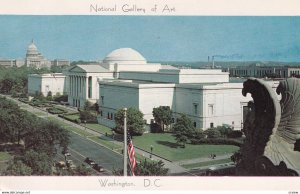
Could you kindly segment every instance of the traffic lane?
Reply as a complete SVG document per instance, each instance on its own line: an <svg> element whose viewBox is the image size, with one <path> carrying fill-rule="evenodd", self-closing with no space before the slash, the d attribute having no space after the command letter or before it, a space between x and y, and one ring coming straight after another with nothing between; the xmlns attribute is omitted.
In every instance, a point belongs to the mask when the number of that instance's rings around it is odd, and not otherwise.
<svg viewBox="0 0 300 194"><path fill-rule="evenodd" d="M70 148L69 153L72 155L68 156L65 156L62 152L63 149L61 148L57 150L59 151L56 155L56 160L58 161L62 161L66 162L66 160L72 160L73 164L75 164L75 166L79 166L83 164L87 167L89 165L83 162L84 158L74 150L71 150ZM94 169L91 166L92 174L90 175L99 175L106 176L111 174L107 172L99 172Z"/></svg>
<svg viewBox="0 0 300 194"><path fill-rule="evenodd" d="M123 159L122 155L116 153L106 148L87 139L71 132L70 134L71 136L71 142L69 146L71 150L75 150L78 154L80 154L83 159L83 160L87 157L88 157L93 160L100 165L104 167L104 169L111 171L115 169L123 168Z"/></svg>

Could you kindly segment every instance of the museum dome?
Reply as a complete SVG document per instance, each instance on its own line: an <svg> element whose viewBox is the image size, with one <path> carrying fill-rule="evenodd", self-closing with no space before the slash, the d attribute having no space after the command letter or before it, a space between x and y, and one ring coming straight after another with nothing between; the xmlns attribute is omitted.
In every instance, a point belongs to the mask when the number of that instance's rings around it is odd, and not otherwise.
<svg viewBox="0 0 300 194"><path fill-rule="evenodd" d="M108 63L125 63L130 64L128 63L135 64L144 64L146 63L146 59L137 51L131 48L122 48L114 50L110 53L104 58L103 62Z"/></svg>

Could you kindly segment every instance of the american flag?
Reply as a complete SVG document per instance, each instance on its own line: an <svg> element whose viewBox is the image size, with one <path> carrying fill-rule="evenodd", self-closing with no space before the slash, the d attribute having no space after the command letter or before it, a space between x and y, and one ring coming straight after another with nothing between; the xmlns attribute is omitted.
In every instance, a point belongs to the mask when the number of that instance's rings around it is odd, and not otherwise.
<svg viewBox="0 0 300 194"><path fill-rule="evenodd" d="M127 143L128 155L130 163L131 171L132 171L132 175L135 176L134 172L136 165L136 161L134 148L131 138L130 133L127 133Z"/></svg>

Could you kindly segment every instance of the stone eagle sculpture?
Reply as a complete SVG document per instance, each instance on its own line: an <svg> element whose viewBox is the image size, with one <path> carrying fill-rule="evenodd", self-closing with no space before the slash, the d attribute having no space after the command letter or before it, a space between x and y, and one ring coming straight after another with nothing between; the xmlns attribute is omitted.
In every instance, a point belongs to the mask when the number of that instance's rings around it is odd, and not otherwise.
<svg viewBox="0 0 300 194"><path fill-rule="evenodd" d="M249 110L244 123L243 131L246 137L243 145L240 151L240 159L237 165L237 173L240 175L245 175L280 176L300 176L300 79L294 78L290 78L280 82L275 92L268 83L259 79L251 78L244 82L242 93L245 97L249 92L253 98L253 102L249 102L248 105ZM279 95L281 95L281 99L279 103Z"/></svg>

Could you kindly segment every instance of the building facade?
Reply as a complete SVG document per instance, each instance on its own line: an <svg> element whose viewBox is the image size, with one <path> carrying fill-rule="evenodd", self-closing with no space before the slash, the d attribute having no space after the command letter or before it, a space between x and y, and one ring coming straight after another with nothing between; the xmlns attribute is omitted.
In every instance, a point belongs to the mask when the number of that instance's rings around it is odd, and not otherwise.
<svg viewBox="0 0 300 194"><path fill-rule="evenodd" d="M66 76L61 73L57 73L53 74L41 74L43 75L36 74L32 74L28 76L28 95L33 96L41 93L45 96L46 96L51 92L53 96L57 94L62 95L67 93L68 87L66 84Z"/></svg>
<svg viewBox="0 0 300 194"><path fill-rule="evenodd" d="M19 67L25 65L28 67L43 68L47 68L49 69L52 65L61 66L68 66L70 65L70 61L69 60L61 59L48 60L38 51L37 47L32 40L26 51L26 55L24 59L0 59L0 66L8 67L12 67L14 66Z"/></svg>
<svg viewBox="0 0 300 194"><path fill-rule="evenodd" d="M265 77L282 78L288 78L294 76L300 76L300 67L284 66L262 66L259 64L252 64L254 65L246 66L240 66L228 68L223 68L222 71L225 72L229 72L230 76L235 77L254 77L261 78Z"/></svg>
<svg viewBox="0 0 300 194"><path fill-rule="evenodd" d="M94 64L76 65L69 68L64 71L65 79L63 84L57 83L53 85L62 89L68 94L68 100L70 105L76 107L84 107L85 102L89 101L93 103L98 103L99 109L98 122L109 127L115 127L115 114L119 109L133 107L140 110L144 115L144 119L147 124L151 124L154 120L152 114L153 108L161 106L169 106L173 113L173 122L175 123L180 114L185 114L192 120L194 127L205 129L222 125L226 125L238 130L242 128L247 107L248 101L252 100L251 96L244 97L242 94L243 83L229 83L229 72L224 72L220 69L181 69L168 65L164 65L157 63L148 63L144 57L138 52L130 48L123 48L112 51L98 64ZM39 89L43 92L50 91L45 86L46 82L38 80L37 76L32 76L32 82L39 82L40 85L29 84L31 94ZM51 77L52 80L56 78Z"/></svg>

